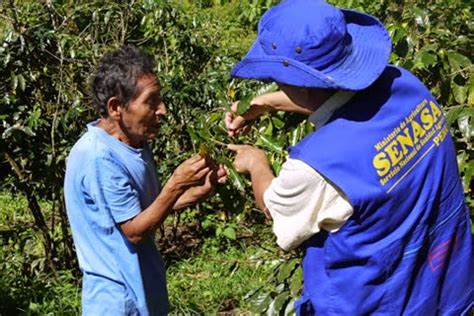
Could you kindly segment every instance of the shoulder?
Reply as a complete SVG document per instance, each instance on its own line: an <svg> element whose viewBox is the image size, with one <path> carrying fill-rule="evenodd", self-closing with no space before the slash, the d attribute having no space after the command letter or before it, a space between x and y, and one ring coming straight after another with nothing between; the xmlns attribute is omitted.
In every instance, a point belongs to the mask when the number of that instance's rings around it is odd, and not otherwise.
<svg viewBox="0 0 474 316"><path fill-rule="evenodd" d="M402 67L394 65L388 65L383 73L380 77L374 84L377 88L379 85L383 85L387 82L394 82L394 87L397 87L397 84L406 84L405 88L410 87L414 89L427 89L423 82L416 76L408 70Z"/></svg>
<svg viewBox="0 0 474 316"><path fill-rule="evenodd" d="M286 190L297 191L309 189L312 190L316 186L318 186L325 182L324 178L313 168L305 162L299 159L289 158L283 165L279 175L274 180L272 184L272 189L279 188Z"/></svg>
<svg viewBox="0 0 474 316"><path fill-rule="evenodd" d="M110 145L106 143L94 132L89 131L84 134L81 137L72 148L67 158L66 167L66 172L71 169L75 172L83 173L92 167L99 170L103 167L109 166L114 166L121 169L123 167L120 159L114 152Z"/></svg>

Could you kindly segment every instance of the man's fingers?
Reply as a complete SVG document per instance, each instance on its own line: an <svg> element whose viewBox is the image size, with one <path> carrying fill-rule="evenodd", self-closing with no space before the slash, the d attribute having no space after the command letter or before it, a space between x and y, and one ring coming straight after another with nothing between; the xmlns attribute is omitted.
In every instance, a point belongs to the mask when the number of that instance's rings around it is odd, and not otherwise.
<svg viewBox="0 0 474 316"><path fill-rule="evenodd" d="M265 112L265 108L259 105L251 105L249 109L244 113L240 115L236 115L235 111L237 111L236 107L236 103L233 103L232 110L234 113L227 112L225 119L225 124L228 130L229 136L246 135L250 130L252 121L258 118Z"/></svg>
<svg viewBox="0 0 474 316"><path fill-rule="evenodd" d="M240 133L240 134L244 135L248 134L249 130L250 132L251 126L249 125L244 126L241 130Z"/></svg>
<svg viewBox="0 0 474 316"><path fill-rule="evenodd" d="M219 177L218 176L217 182L220 184L224 184L226 182L227 178L227 174L224 175Z"/></svg>
<svg viewBox="0 0 474 316"><path fill-rule="evenodd" d="M227 175L227 171L223 165L220 165L217 171L217 177L220 178Z"/></svg>
<svg viewBox="0 0 474 316"><path fill-rule="evenodd" d="M227 147L230 150L234 151L238 153L243 150L248 150L254 148L254 146L245 144L228 144Z"/></svg>
<svg viewBox="0 0 474 316"><path fill-rule="evenodd" d="M234 118L234 114L230 112L227 112L224 119L226 128L228 128L229 129L231 125Z"/></svg>
<svg viewBox="0 0 474 316"><path fill-rule="evenodd" d="M231 106L231 110L233 113L237 113L238 111L238 107L239 101L235 101L237 102L233 102Z"/></svg>
<svg viewBox="0 0 474 316"><path fill-rule="evenodd" d="M214 176L215 178L214 172L209 172L205 177L204 186L211 186L214 181L213 180Z"/></svg>
<svg viewBox="0 0 474 316"><path fill-rule="evenodd" d="M225 175L228 173L226 167L223 165L219 165L218 171L218 175L220 176Z"/></svg>
<svg viewBox="0 0 474 316"><path fill-rule="evenodd" d="M210 169L209 167L206 167L202 169L195 174L195 176L196 180L200 180L201 179L206 175L209 173Z"/></svg>
<svg viewBox="0 0 474 316"><path fill-rule="evenodd" d="M205 162L205 158L198 154L196 154L190 158L188 158L185 162L185 163L189 163L191 164L195 163L199 163L201 159L202 160Z"/></svg>
<svg viewBox="0 0 474 316"><path fill-rule="evenodd" d="M229 149L233 151L238 152L241 148L242 150L243 145L232 144L228 144L227 147Z"/></svg>
<svg viewBox="0 0 474 316"><path fill-rule="evenodd" d="M238 116L234 118L228 127L231 130L236 130L242 127L246 124L246 119L242 116Z"/></svg>

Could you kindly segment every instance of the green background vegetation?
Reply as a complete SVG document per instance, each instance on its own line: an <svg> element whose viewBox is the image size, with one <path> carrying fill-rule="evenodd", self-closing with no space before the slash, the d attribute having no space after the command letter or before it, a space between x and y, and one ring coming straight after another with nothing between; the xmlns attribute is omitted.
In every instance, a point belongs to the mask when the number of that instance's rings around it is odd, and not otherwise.
<svg viewBox="0 0 474 316"><path fill-rule="evenodd" d="M248 136L236 140L227 138L222 120L232 101L245 98L275 87L229 79L228 74L233 64L242 57L255 38L257 22L265 10L279 1L274 0L132 1L122 4L112 1L58 1L5 0L0 3L0 190L0 314L77 314L80 310L80 277L65 213L62 191L65 161L70 148L84 130L85 124L97 117L91 106L88 84L95 65L105 52L125 44L138 46L155 56L169 112L168 118L153 146L159 174L164 182L177 164L196 151L201 143L206 143L216 160L229 164L229 154L221 144L230 142L253 143L266 149L274 170L278 172L285 157L285 147L295 143L311 130L300 116L279 113L273 117L264 116ZM291 313L291 302L299 293L301 282L298 253L282 253L276 247L268 223L253 205L247 180L232 172L228 184L218 189L217 195L203 204L171 217L158 231L157 240L167 264L172 313L216 314L220 311L247 311L272 314ZM429 87L445 111L455 140L460 171L470 209L474 208L473 178L474 174L474 81L472 61L474 22L472 7L467 0L403 1L336 0L331 2L343 7L361 10L379 17L389 30L393 43L391 62L411 70Z"/></svg>

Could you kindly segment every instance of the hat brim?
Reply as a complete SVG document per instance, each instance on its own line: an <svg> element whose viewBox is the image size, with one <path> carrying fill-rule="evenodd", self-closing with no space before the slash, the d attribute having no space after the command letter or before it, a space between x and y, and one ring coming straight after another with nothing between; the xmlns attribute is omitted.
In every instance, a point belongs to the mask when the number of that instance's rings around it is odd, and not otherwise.
<svg viewBox="0 0 474 316"><path fill-rule="evenodd" d="M342 9L347 25L347 30L351 37L352 48L343 61L332 67L330 66L324 69L317 70L299 61L282 56L265 54L257 39L245 57L231 70L231 76L240 78L273 81L284 84L301 87L352 90L362 90L369 86L378 78L387 65L391 49L390 36L380 21L374 17L357 11Z"/></svg>

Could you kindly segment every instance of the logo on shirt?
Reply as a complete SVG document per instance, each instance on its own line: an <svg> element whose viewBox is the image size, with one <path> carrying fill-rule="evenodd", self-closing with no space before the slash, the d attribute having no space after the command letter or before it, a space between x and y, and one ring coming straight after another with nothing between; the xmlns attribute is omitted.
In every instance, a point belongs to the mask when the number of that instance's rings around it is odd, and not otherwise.
<svg viewBox="0 0 474 316"><path fill-rule="evenodd" d="M406 117L386 136L374 146L377 152L372 161L374 167L379 177L379 181L382 186L387 186L387 193L402 181L405 176L413 170L416 166L435 146L439 146L449 132L446 122L438 105L432 100L424 99L421 103L417 105L413 111Z"/></svg>
<svg viewBox="0 0 474 316"><path fill-rule="evenodd" d="M455 236L454 238L443 242L439 245L437 246L429 253L428 258L429 265L432 271L434 272L443 266L445 262L445 260L447 256L450 252L451 245L456 244L457 239Z"/></svg>

